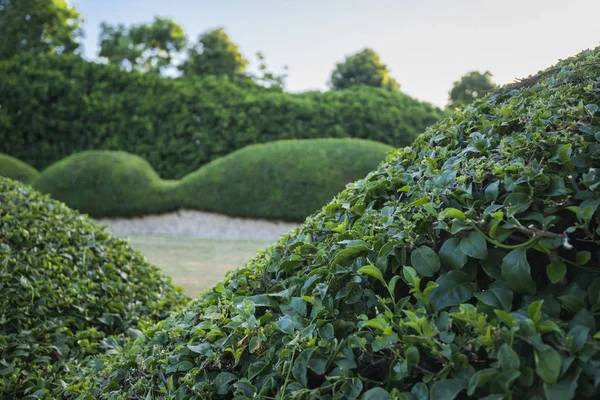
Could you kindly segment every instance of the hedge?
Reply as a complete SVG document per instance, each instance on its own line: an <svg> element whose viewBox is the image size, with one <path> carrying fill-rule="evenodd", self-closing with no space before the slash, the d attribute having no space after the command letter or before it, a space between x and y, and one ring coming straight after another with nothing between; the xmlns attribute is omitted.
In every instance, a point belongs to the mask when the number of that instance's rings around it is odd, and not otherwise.
<svg viewBox="0 0 600 400"><path fill-rule="evenodd" d="M0 151L10 154L41 170L71 154L86 150L123 150L145 158L164 179L180 178L210 161L251 144L286 139L339 138L352 137L369 139L397 146L407 145L427 126L439 120L445 114L439 109L398 92L366 87L322 93L316 92L293 94L249 87L239 87L224 78L211 77L185 80L164 78L157 75L122 71L116 67L83 61L75 56L24 57L0 62Z"/></svg>
<svg viewBox="0 0 600 400"><path fill-rule="evenodd" d="M161 213L175 210L178 206L175 190L177 182L163 181L147 162L140 157L120 151L84 151L70 156L52 165L43 171L35 184L35 188L65 203L70 207L94 217L123 217Z"/></svg>
<svg viewBox="0 0 600 400"><path fill-rule="evenodd" d="M36 169L25 163L15 158L5 154L0 154L0 177L10 178L28 184L32 184L36 180L40 173Z"/></svg>
<svg viewBox="0 0 600 400"><path fill-rule="evenodd" d="M180 197L184 208L216 212L232 216L301 221L324 205L349 183L362 178L385 158L386 153L394 149L390 146L375 142L359 139L317 139L313 140L294 140L252 145L210 163L184 178L179 185Z"/></svg>
<svg viewBox="0 0 600 400"><path fill-rule="evenodd" d="M70 397L81 393L102 398L371 399L592 399L600 397L600 318L600 229L598 209L600 202L600 48L560 62L558 66L490 95L428 129L411 147L399 149L364 179L348 187L318 213L308 218L302 228L282 237L275 246L263 252L179 313L145 331L145 337L106 359L100 374L84 376L66 392Z"/></svg>
<svg viewBox="0 0 600 400"><path fill-rule="evenodd" d="M139 253L133 251L125 242L110 235L89 220L56 201L43 196L29 187L5 178L0 178L0 397L4 399L36 399L51 398L50 393L61 389L67 372L79 369L79 364L87 357L115 348L118 343L111 335L140 335L143 325L163 319L173 310L185 303L185 298L156 267L149 265Z"/></svg>

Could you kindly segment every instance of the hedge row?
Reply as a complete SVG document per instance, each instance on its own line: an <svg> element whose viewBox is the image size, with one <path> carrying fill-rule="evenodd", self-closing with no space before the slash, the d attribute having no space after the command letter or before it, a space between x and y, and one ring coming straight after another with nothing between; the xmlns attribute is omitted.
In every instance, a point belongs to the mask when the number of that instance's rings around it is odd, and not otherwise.
<svg viewBox="0 0 600 400"><path fill-rule="evenodd" d="M145 335L116 355L105 358L101 374L75 373L76 383L67 389L67 396L84 398L257 399L320 399L405 400L600 399L600 168L600 48L559 63L558 67L492 95L428 129L410 148L401 149L388 157L388 162L359 182L351 185L296 231L282 237L277 244L247 263L181 312L145 331Z"/></svg>
<svg viewBox="0 0 600 400"><path fill-rule="evenodd" d="M0 154L0 176L10 178L24 183L31 184L38 178L39 172L34 168L20 160L5 154Z"/></svg>
<svg viewBox="0 0 600 400"><path fill-rule="evenodd" d="M424 128L441 119L444 111L398 92L365 87L339 91L292 94L257 88L236 86L225 79L216 78L177 80L149 74L123 72L116 67L87 62L78 58L61 55L44 57L21 57L0 63L0 151L21 159L40 170L69 155L86 150L122 150L145 158L164 179L180 178L210 161L251 144L284 139L341 138L350 137L370 139L395 146L409 145Z"/></svg>
<svg viewBox="0 0 600 400"><path fill-rule="evenodd" d="M143 325L160 320L185 303L185 298L157 268L147 263L141 255L133 250L124 242L103 231L87 218L69 209L65 205L41 195L30 187L5 178L0 178L0 399L35 399L58 398L50 395L52 391L63 388L61 382L67 373L79 369L78 364L86 358L117 347L117 341L109 336L127 334L137 336Z"/></svg>
<svg viewBox="0 0 600 400"><path fill-rule="evenodd" d="M65 203L69 206L94 217L128 217L160 213L185 208L222 213L232 216L300 221L324 205L347 184L361 178L378 165L393 148L384 144L360 139L315 139L282 141L252 145L210 163L179 181L163 181L147 162L138 156L120 151L87 151L72 155L48 167L33 184L35 188Z"/></svg>

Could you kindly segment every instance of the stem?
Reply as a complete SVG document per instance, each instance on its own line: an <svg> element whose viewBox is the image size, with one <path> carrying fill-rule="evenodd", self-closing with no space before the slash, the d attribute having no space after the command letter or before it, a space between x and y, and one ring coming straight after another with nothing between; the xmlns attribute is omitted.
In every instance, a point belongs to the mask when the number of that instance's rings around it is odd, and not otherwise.
<svg viewBox="0 0 600 400"><path fill-rule="evenodd" d="M539 239L533 235L530 239L523 243L515 245L508 245L501 243L490 237L478 227L475 223L471 222L471 226L479 233L489 242L495 246L506 249L515 249L519 248L526 247L536 242Z"/></svg>

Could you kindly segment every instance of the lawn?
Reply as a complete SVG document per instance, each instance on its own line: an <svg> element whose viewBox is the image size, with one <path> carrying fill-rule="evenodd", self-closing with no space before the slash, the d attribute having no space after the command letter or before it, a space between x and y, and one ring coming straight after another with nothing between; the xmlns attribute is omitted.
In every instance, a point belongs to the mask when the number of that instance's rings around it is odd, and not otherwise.
<svg viewBox="0 0 600 400"><path fill-rule="evenodd" d="M140 251L150 261L162 269L167 275L171 276L175 285L182 287L188 296L197 297L198 293L209 288L224 277L227 271L243 266L256 252L271 245L272 241L242 240L225 240L147 235L133 235L129 234L122 236L128 240L133 248Z"/></svg>

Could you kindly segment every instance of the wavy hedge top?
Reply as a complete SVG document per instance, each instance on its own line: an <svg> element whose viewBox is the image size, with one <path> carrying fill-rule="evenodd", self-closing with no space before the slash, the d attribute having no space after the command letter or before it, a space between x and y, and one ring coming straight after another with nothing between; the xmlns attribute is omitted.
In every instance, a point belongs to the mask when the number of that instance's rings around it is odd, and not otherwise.
<svg viewBox="0 0 600 400"><path fill-rule="evenodd" d="M154 322L164 318L185 301L184 297L156 267L149 265L139 253L133 251L126 243L105 232L85 217L23 185L0 177L0 398L47 398L49 391L60 385L58 378L68 370L67 363L104 351L115 345L108 337L136 329L142 320Z"/></svg>
<svg viewBox="0 0 600 400"><path fill-rule="evenodd" d="M31 185L39 176L39 172L27 164L13 157L0 153L0 176L20 181Z"/></svg>
<svg viewBox="0 0 600 400"><path fill-rule="evenodd" d="M600 397L600 348L597 342L600 304L599 251L600 155L600 48L560 63L557 67L492 95L428 129L411 148L400 149L364 179L350 186L298 231L281 238L277 245L249 262L184 311L154 326L123 354L105 360L107 365L97 379L69 388L70 393L137 398L161 397L183 399L213 398L384 399L579 399Z"/></svg>
<svg viewBox="0 0 600 400"><path fill-rule="evenodd" d="M408 145L426 127L440 119L445 114L439 109L398 92L366 87L342 91L290 94L255 88L241 88L226 80L213 77L204 79L177 80L149 74L123 72L116 67L87 62L78 58L62 56L22 57L0 63L0 150L41 169L73 153L85 150L123 150L140 156L147 160L162 177L168 179L180 178L212 160L251 144L284 139L299 139L337 137L353 137L369 139L397 146Z"/></svg>

